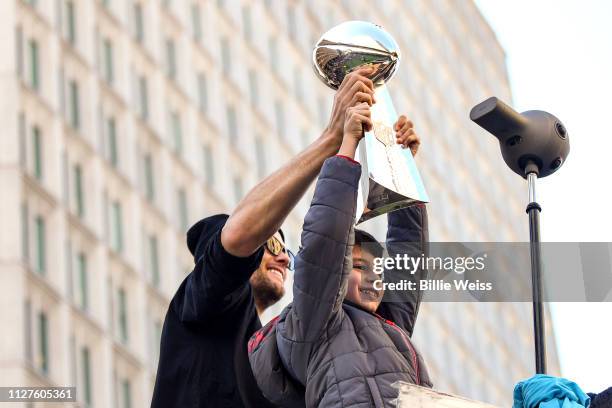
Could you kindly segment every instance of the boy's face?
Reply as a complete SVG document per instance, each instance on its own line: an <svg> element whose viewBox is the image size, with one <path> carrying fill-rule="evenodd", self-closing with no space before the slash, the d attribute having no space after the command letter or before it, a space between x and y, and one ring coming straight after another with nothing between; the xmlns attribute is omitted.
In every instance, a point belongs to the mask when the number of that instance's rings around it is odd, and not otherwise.
<svg viewBox="0 0 612 408"><path fill-rule="evenodd" d="M358 305L362 308L372 313L376 311L382 299L383 291L374 289L374 281L381 279L381 276L374 273L373 270L374 256L367 251L363 250L358 243L353 248L352 259L353 257L353 267L349 275L347 293L345 298L350 301ZM377 287L381 288L380 282Z"/></svg>

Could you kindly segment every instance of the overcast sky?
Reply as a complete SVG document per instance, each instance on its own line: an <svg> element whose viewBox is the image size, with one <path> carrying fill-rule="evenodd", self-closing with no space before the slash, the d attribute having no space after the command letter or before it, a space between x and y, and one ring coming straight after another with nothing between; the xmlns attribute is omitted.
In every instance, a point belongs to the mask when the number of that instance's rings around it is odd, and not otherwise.
<svg viewBox="0 0 612 408"><path fill-rule="evenodd" d="M612 243L612 1L600 0L512 0L475 0L505 50L515 107L519 112L534 109L545 110L557 116L569 130L571 151L565 165L556 173L540 181L537 187L538 200L543 209L541 216L542 240L550 242L603 241ZM587 392L598 392L612 385L612 303L558 303L551 305L563 375L575 381Z"/></svg>

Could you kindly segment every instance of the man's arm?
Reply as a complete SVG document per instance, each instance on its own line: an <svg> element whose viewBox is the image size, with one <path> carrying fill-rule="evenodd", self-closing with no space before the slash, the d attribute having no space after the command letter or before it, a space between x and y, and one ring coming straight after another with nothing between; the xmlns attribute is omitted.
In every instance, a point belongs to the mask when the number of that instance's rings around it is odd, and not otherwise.
<svg viewBox="0 0 612 408"><path fill-rule="evenodd" d="M239 293L261 261L261 245L279 229L284 219L304 193L318 172L325 158L335 154L340 143L346 107L359 101L373 102L373 83L365 77L369 70L359 70L347 76L336 94L330 122L320 138L282 168L262 181L246 195L225 223L222 231L211 237L206 236L206 231L213 227L203 219L188 232L188 245L196 262L195 267L178 290L172 302L174 308L182 321L199 322L224 313L241 298Z"/></svg>
<svg viewBox="0 0 612 408"><path fill-rule="evenodd" d="M252 189L239 203L224 227L221 236L222 245L230 254L243 257L253 254L262 244L280 228L284 220L306 191L319 172L324 161L337 153L342 141L344 118L347 108L360 102L373 103L373 83L366 77L372 68L362 68L346 76L334 98L334 104L329 124L320 137L306 149L281 168L266 178Z"/></svg>

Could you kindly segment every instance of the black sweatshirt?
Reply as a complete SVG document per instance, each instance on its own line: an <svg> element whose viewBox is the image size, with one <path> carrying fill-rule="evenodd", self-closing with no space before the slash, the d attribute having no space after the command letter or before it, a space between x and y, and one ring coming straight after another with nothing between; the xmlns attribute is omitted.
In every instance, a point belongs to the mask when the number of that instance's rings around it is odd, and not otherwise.
<svg viewBox="0 0 612 408"><path fill-rule="evenodd" d="M170 304L163 327L157 375L151 408L250 407L272 407L258 389L248 361L247 342L250 336L261 327L255 306L249 279L260 263L263 255L263 247L247 258L236 257L226 252L221 243L221 228L228 216L213 216L199 222L188 232L188 245L196 261L195 268L181 284Z"/></svg>

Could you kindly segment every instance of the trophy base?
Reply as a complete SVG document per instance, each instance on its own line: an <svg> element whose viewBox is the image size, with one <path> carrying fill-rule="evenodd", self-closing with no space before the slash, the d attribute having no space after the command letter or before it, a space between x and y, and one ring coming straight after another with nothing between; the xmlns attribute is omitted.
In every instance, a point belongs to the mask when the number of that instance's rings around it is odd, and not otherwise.
<svg viewBox="0 0 612 408"><path fill-rule="evenodd" d="M366 206L355 224L359 224L377 216L411 206L417 204L422 203L421 201L405 197L400 194L390 190L370 179L369 182L369 191Z"/></svg>

